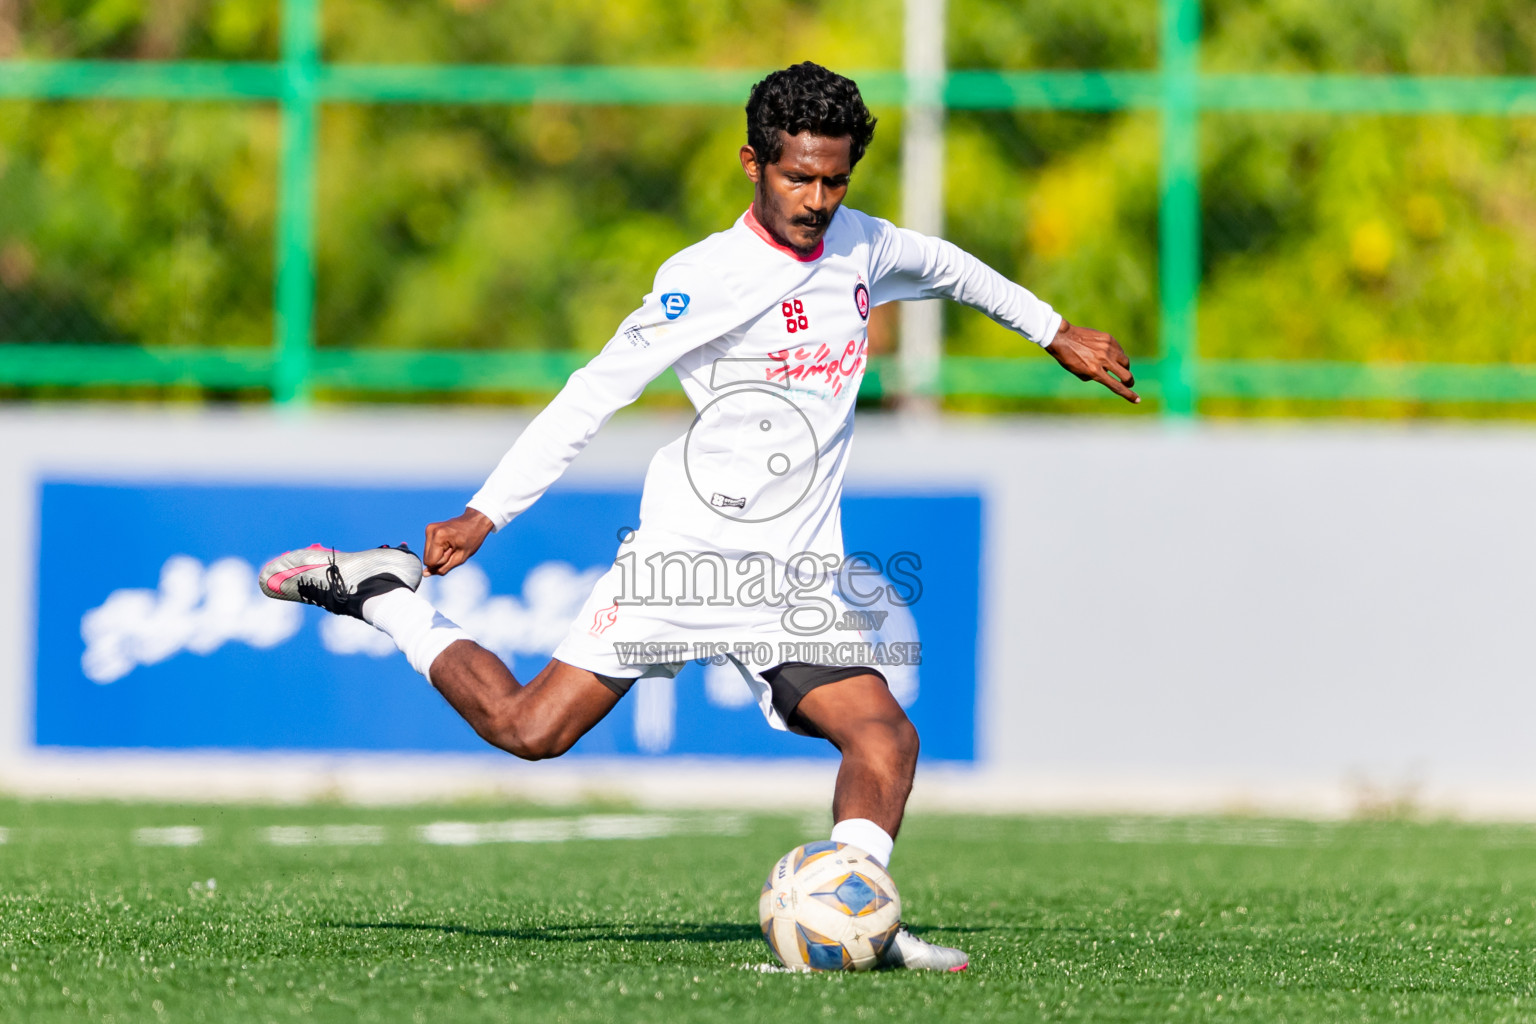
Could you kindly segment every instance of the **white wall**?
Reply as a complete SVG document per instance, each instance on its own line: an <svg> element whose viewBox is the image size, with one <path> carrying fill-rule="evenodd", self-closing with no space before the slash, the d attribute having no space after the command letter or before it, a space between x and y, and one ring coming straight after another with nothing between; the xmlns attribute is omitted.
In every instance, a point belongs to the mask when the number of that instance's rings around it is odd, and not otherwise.
<svg viewBox="0 0 1536 1024"><path fill-rule="evenodd" d="M1118 424L1082 421L887 420L873 415L862 421L849 485L974 486L988 498L980 768L928 774L919 781L919 803L1020 808L1265 809L1332 814L1399 798L1466 814L1536 816L1536 674L1528 654L1536 557L1528 530L1536 497L1536 432L1514 429ZM616 792L645 801L735 802L772 784L756 766L701 773L675 763L652 767L523 765L501 758L255 758L227 755L61 754L29 748L36 481L41 475L164 480L282 480L462 485L467 497L527 418L523 414L388 409L366 413L91 409L0 411L0 557L13 573L0 594L0 787L25 792L299 796L329 789L372 800L482 789L553 798ZM653 449L687 427L682 418L621 414L571 470L584 481L637 484ZM775 768L778 792L818 803L831 791L826 767Z"/></svg>

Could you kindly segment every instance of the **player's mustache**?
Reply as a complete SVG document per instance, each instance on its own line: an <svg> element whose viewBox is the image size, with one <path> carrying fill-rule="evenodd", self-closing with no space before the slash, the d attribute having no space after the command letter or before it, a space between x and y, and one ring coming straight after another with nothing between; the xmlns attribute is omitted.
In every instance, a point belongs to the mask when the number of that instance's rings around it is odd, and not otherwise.
<svg viewBox="0 0 1536 1024"><path fill-rule="evenodd" d="M792 218L792 223L805 227L823 227L829 222L830 218L826 215L811 215L809 216L801 216Z"/></svg>

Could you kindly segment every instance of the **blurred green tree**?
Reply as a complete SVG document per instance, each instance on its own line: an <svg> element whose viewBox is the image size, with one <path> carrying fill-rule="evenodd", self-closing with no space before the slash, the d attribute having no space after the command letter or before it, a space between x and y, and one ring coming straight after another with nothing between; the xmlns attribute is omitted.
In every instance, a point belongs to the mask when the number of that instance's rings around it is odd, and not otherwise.
<svg viewBox="0 0 1536 1024"><path fill-rule="evenodd" d="M732 221L751 196L733 157L742 137L740 107L324 105L320 116L316 336L323 347L595 349L645 291L664 257ZM1536 118L1207 114L1202 120L1203 278L1199 319L1200 352L1207 357L1479 362L1536 360L1536 313L1523 296L1536 262ZM275 105L101 101L39 102L0 101L0 340L266 346L271 341L278 121ZM1158 118L1154 113L952 112L947 123L947 234L1077 318L1119 333L1135 356L1157 353ZM742 68L813 59L852 73L900 68L901 0L520 0L325 0L324 57L340 63L602 64ZM1536 9L1518 0L1360 0L1206 0L1203 69L1478 75L1536 74ZM279 0L0 0L0 58L275 60L280 32ZM950 0L949 59L956 70L1150 70L1157 66L1159 0ZM876 108L882 123L849 202L879 216L899 211L900 110ZM980 316L949 313L947 347L954 354L1019 353L1018 341Z"/></svg>

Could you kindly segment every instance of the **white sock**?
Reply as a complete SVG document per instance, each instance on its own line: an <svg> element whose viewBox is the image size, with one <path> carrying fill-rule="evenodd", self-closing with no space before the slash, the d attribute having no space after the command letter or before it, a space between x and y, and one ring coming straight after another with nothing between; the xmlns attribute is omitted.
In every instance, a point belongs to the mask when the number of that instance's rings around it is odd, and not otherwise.
<svg viewBox="0 0 1536 1024"><path fill-rule="evenodd" d="M458 640L473 640L466 632L436 610L425 598L405 587L399 587L366 600L361 608L365 620L390 636L415 670L430 680L429 671L433 662L449 645Z"/></svg>
<svg viewBox="0 0 1536 1024"><path fill-rule="evenodd" d="M848 844L861 849L880 864L888 867L894 847L894 839L872 820L860 818L841 820L834 825L830 837L832 841Z"/></svg>

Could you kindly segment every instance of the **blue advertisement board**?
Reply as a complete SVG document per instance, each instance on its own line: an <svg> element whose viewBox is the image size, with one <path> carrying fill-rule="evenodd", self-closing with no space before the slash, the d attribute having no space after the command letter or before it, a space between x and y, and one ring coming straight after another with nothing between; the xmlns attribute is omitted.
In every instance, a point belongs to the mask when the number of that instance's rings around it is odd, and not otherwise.
<svg viewBox="0 0 1536 1024"><path fill-rule="evenodd" d="M379 633L364 623L260 595L254 573L280 551L317 542L346 549L406 541L419 552L424 525L462 510L464 493L445 489L247 486L49 481L40 487L35 740L42 747L331 751L473 752L490 750ZM921 644L922 664L889 668L890 685L920 731L925 759L971 761L974 754L982 509L977 494L854 494L844 497L845 547L886 560L905 551L903 573L921 580L921 595L908 606L889 607L876 639ZM450 576L425 581L422 592L527 680L541 668L619 549L618 537L638 520L638 490L554 489ZM691 662L674 681L646 680L567 756L650 756L835 757L825 741L771 731L735 669Z"/></svg>

